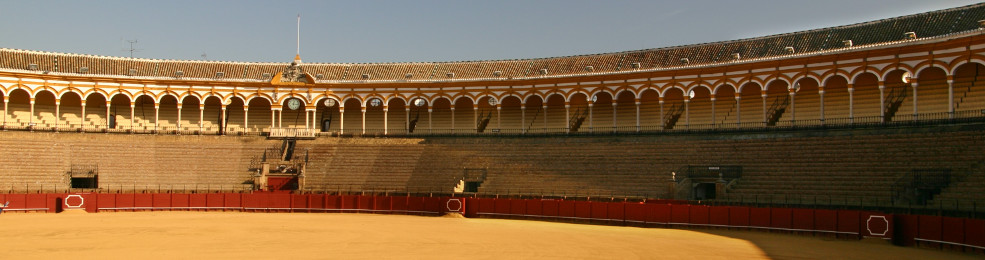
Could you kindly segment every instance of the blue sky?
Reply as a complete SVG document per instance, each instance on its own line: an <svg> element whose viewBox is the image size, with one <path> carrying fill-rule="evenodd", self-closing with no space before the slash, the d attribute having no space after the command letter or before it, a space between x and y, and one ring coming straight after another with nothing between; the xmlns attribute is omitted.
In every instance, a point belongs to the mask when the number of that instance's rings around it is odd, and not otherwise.
<svg viewBox="0 0 985 260"><path fill-rule="evenodd" d="M591 1L585 0L475 1L471 0L451 1L270 1L116 1L0 1L0 47L113 56L129 56L125 40L137 40L135 57L160 59L289 62L295 54L296 15L301 14L301 52L304 62L329 62L336 63L481 60L534 58L612 52L745 38L867 21L972 4L976 1L946 0L863 0L787 1L765 0L723 1Z"/></svg>

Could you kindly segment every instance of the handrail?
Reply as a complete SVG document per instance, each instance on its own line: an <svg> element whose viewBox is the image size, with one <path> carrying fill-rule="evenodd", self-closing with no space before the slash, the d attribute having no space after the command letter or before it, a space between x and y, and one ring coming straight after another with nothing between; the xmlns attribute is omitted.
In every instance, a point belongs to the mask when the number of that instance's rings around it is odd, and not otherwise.
<svg viewBox="0 0 985 260"><path fill-rule="evenodd" d="M487 128L489 120L491 119L492 111L484 112L480 111L477 119L476 126L476 132L480 133L484 132L485 128Z"/></svg>
<svg viewBox="0 0 985 260"><path fill-rule="evenodd" d="M767 121L767 125L774 126L781 116L783 111L788 107L790 100L789 96L783 96L781 97L776 97L768 110L767 114L768 116Z"/></svg>
<svg viewBox="0 0 985 260"><path fill-rule="evenodd" d="M542 109L539 106L534 116L530 121L530 122L527 127L526 126L525 132L529 132L532 127L536 122L539 115Z"/></svg>
<svg viewBox="0 0 985 260"><path fill-rule="evenodd" d="M888 102L886 103L884 108L885 110L884 121L891 121L900 107L903 101L907 96L908 92L906 88L907 84L892 88L887 98Z"/></svg>
<svg viewBox="0 0 985 260"><path fill-rule="evenodd" d="M316 129L300 128L272 128L270 132L269 137L276 138L315 138L317 133Z"/></svg>
<svg viewBox="0 0 985 260"><path fill-rule="evenodd" d="M568 123L569 132L577 132L586 116L587 116L588 112L587 110L583 110L580 108L578 108L569 119L569 125Z"/></svg>
<svg viewBox="0 0 985 260"><path fill-rule="evenodd" d="M503 128L478 133L472 129L465 129L435 128L430 131L422 133L415 132L389 131L385 136L383 129L366 129L366 135L377 137L384 136L391 137L414 136L488 136L531 135L598 135L704 133L719 133L827 129L881 127L919 126L941 124L985 123L985 110L965 110L952 112L923 113L897 121L883 122L883 117L877 116L813 119L790 120L790 124L768 125L761 122L728 123L714 124L696 124L678 128L668 129L659 125L624 126L614 127L595 126L593 132L569 132L569 128L532 128L535 119L527 128ZM0 130L8 130L42 132L112 133L125 134L207 135L219 135L218 129L206 127L201 130L172 130L164 127L157 131L151 130L107 129L103 126L93 126L89 125L78 128L29 126L21 123L9 122L0 124ZM251 130L230 132L226 135L251 136L270 136L269 128ZM320 132L316 129L295 128L305 132L311 138L318 136L339 136L339 132ZM346 131L344 136L361 136L350 131ZM531 129L543 130L542 132L530 133ZM682 107L674 106L673 111L682 110ZM611 129L606 131L601 129Z"/></svg>
<svg viewBox="0 0 985 260"><path fill-rule="evenodd" d="M682 113L683 113L685 104L681 103L682 104L676 104L669 110L665 119L663 123L663 129L669 130L674 128Z"/></svg>

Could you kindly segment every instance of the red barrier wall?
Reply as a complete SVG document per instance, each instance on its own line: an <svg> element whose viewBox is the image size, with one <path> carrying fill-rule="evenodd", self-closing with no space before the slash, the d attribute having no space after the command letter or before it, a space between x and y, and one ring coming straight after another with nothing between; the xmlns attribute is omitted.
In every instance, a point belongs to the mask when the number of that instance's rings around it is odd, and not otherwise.
<svg viewBox="0 0 985 260"><path fill-rule="evenodd" d="M985 220L975 219L965 219L965 240L964 244L983 246L985 246Z"/></svg>
<svg viewBox="0 0 985 260"><path fill-rule="evenodd" d="M928 216L894 215L853 210L797 209L787 208L757 208L737 206L717 206L693 205L668 202L650 203L628 202L597 202L531 199L527 200L469 198L468 217L508 217L513 216L574 219L606 222L612 224L622 223L707 226L764 229L839 235L893 239L902 244L925 243L941 243L985 249L985 220L952 218ZM522 204L517 201L523 201L523 212L512 211L502 208Z"/></svg>
<svg viewBox="0 0 985 260"><path fill-rule="evenodd" d="M90 212L107 211L164 210L201 210L272 211L310 212L366 212L428 214L441 214L451 212L464 213L468 209L465 198L437 197L400 197L378 196L341 196L314 194L258 193L250 194L228 193L188 194L161 193L157 194L99 194L78 193L74 194L0 194L0 202L10 201L10 206L4 209L9 212L18 211L30 211L53 212L60 207L55 203L61 203L62 209L83 209ZM515 203L522 205L524 211L528 208L539 214L542 209L538 204L516 199ZM473 214L480 211L487 212L492 209L473 208Z"/></svg>
<svg viewBox="0 0 985 260"><path fill-rule="evenodd" d="M901 244L910 245L916 243L949 245L985 249L985 220L916 215L897 215L851 210L834 210L692 205L669 202L650 203L628 202L599 202L531 199L502 199L435 197L408 197L267 193L241 194L237 193L181 194L105 194L74 193L70 194L0 194L0 201L11 203L4 211L28 211L55 212L59 205L65 209L83 209L90 212L108 211L161 210L208 210L316 212L358 212L423 214L462 213L469 217L507 217L576 219L611 223L662 224L728 227L799 231L891 239Z"/></svg>

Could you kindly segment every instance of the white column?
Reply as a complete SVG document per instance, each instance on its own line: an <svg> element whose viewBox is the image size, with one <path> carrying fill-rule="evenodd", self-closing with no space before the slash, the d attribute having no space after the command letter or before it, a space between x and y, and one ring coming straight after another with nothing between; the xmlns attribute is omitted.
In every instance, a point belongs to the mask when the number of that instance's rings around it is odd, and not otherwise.
<svg viewBox="0 0 985 260"><path fill-rule="evenodd" d="M4 116L3 121L4 125L5 125L8 112L8 104L9 96L4 96L3 103L4 101ZM107 108L107 115L109 110Z"/></svg>
<svg viewBox="0 0 985 260"><path fill-rule="evenodd" d="M825 113L824 96L825 92L822 86L819 90L820 111L820 117L821 123L823 126L825 119Z"/></svg>
<svg viewBox="0 0 985 260"><path fill-rule="evenodd" d="M451 113L451 129L452 133L454 133L455 127L455 108L453 105L450 109Z"/></svg>
<svg viewBox="0 0 985 260"><path fill-rule="evenodd" d="M590 101L589 101L588 105L589 113L589 132L594 132L594 123L593 125L594 117L594 102Z"/></svg>
<svg viewBox="0 0 985 260"><path fill-rule="evenodd" d="M31 116L27 118L27 124L30 125L34 123L34 99L32 98L29 102L31 106Z"/></svg>
<svg viewBox="0 0 985 260"><path fill-rule="evenodd" d="M913 81L912 86L913 97L912 101L913 113L913 119L911 120L915 120L917 119L918 111L918 93L917 91L918 83Z"/></svg>
<svg viewBox="0 0 985 260"><path fill-rule="evenodd" d="M106 108L106 128L109 129L110 125L110 115L111 101L107 101Z"/></svg>
<svg viewBox="0 0 985 260"><path fill-rule="evenodd" d="M789 107L790 105L791 123L792 125L796 119L795 102L796 91L794 89L790 89L789 94L790 102Z"/></svg>
<svg viewBox="0 0 985 260"><path fill-rule="evenodd" d="M685 110L684 112L685 122L685 126L688 127L690 126L689 121L689 105L690 99L689 97L685 97L684 100L684 106Z"/></svg>
<svg viewBox="0 0 985 260"><path fill-rule="evenodd" d="M410 124L409 115L410 110L409 106L407 107L405 107L405 132L409 133L410 128Z"/></svg>
<svg viewBox="0 0 985 260"><path fill-rule="evenodd" d="M84 128L84 124L86 116L86 104L84 100L81 103L81 111L80 124L79 128Z"/></svg>
<svg viewBox="0 0 985 260"><path fill-rule="evenodd" d="M244 132L249 132L248 123L248 106L244 106L244 122L243 129L244 127Z"/></svg>
<svg viewBox="0 0 985 260"><path fill-rule="evenodd" d="M545 103L544 103L542 108L544 113L544 128L543 132L547 133L548 123L548 115L547 111L548 107L545 99Z"/></svg>
<svg viewBox="0 0 985 260"><path fill-rule="evenodd" d="M159 104L155 104L154 108L155 110L155 124L154 131L157 131L159 127L159 109L160 105Z"/></svg>
<svg viewBox="0 0 985 260"><path fill-rule="evenodd" d="M879 119L883 122L885 122L885 94L884 95L885 86L883 81L879 81L878 83L878 87L880 95L880 115L881 119Z"/></svg>
<svg viewBox="0 0 985 260"><path fill-rule="evenodd" d="M198 107L200 108L199 113L200 111L199 123L200 121L199 126L200 130L202 130L203 127L204 129L204 104L202 104Z"/></svg>
<svg viewBox="0 0 985 260"><path fill-rule="evenodd" d="M477 132L478 130L478 106L477 104L473 104L473 112L474 116L473 125L473 132Z"/></svg>
<svg viewBox="0 0 985 260"><path fill-rule="evenodd" d="M641 102L638 98L635 102L635 124L636 130L638 133L641 129L640 116L640 110Z"/></svg>
<svg viewBox="0 0 985 260"><path fill-rule="evenodd" d="M525 104L521 104L521 131L522 133L526 133L527 128L525 127L527 126L525 122L525 113L526 107L525 109Z"/></svg>
<svg viewBox="0 0 985 260"><path fill-rule="evenodd" d="M737 92L735 96L736 106L736 121L737 125L741 125L741 97Z"/></svg>
<svg viewBox="0 0 985 260"><path fill-rule="evenodd" d="M35 102L32 97L32 99L29 102L30 106L30 110L29 125L33 123L35 107Z"/></svg>
<svg viewBox="0 0 985 260"><path fill-rule="evenodd" d="M762 103L762 121L764 125L766 124L767 120L767 92L764 90L761 91Z"/></svg>
<svg viewBox="0 0 985 260"><path fill-rule="evenodd" d="M179 131L183 130L181 127L181 115L182 107L180 103L178 104L177 105L177 111L178 115L177 120L177 126Z"/></svg>
<svg viewBox="0 0 985 260"><path fill-rule="evenodd" d="M135 103L133 102L131 102L130 107L130 115L131 119L130 126L130 130L133 130L135 123L135 112L134 114Z"/></svg>
<svg viewBox="0 0 985 260"><path fill-rule="evenodd" d="M222 104L220 106L219 126L222 127L217 131L221 134L225 134L225 130L227 129L226 121L227 123L226 114L226 105Z"/></svg>
<svg viewBox="0 0 985 260"><path fill-rule="evenodd" d="M387 135L388 133L388 107L386 106L383 107L384 117L384 135Z"/></svg>
<svg viewBox="0 0 985 260"><path fill-rule="evenodd" d="M949 118L952 119L954 118L954 100L953 83L953 79L949 77L947 80L948 88L948 108Z"/></svg>
<svg viewBox="0 0 985 260"><path fill-rule="evenodd" d="M339 126L340 130L339 133L342 134L344 133L344 106L343 108L340 104L339 111L340 111Z"/></svg>
<svg viewBox="0 0 985 260"><path fill-rule="evenodd" d="M664 105L665 101L664 102L663 97L659 97L659 101L658 102L660 109L660 122L661 130L663 130L666 128L665 119Z"/></svg>
<svg viewBox="0 0 985 260"><path fill-rule="evenodd" d="M613 99L611 104L612 108L612 116L613 120L612 128L612 132L615 132L617 129L617 104L615 100L616 99Z"/></svg>
<svg viewBox="0 0 985 260"><path fill-rule="evenodd" d="M283 109L281 109L277 111L277 124L279 128L283 128L283 123L282 125L283 117Z"/></svg>
<svg viewBox="0 0 985 260"><path fill-rule="evenodd" d="M55 110L56 108L55 115L55 125L54 125L56 129L58 128L60 119L60 100L55 100Z"/></svg>
<svg viewBox="0 0 985 260"><path fill-rule="evenodd" d="M277 110L271 109L271 123L270 128L272 129L277 127L276 122L276 114Z"/></svg>
<svg viewBox="0 0 985 260"><path fill-rule="evenodd" d="M501 129L501 105L499 104L496 105L497 115L497 129Z"/></svg>
<svg viewBox="0 0 985 260"><path fill-rule="evenodd" d="M367 108L365 107L361 107L360 112L361 110L361 119L362 117L361 128L362 128L361 133L364 134L366 133L366 112Z"/></svg>
<svg viewBox="0 0 985 260"><path fill-rule="evenodd" d="M565 128L570 132L571 123L570 120L570 104L569 104L566 102L564 106L565 108Z"/></svg>
<svg viewBox="0 0 985 260"><path fill-rule="evenodd" d="M428 108L428 127L429 133L432 133L433 131L432 117L433 107L429 105Z"/></svg>
<svg viewBox="0 0 985 260"><path fill-rule="evenodd" d="M717 120L715 108L716 99L715 95L710 97L711 105L712 124L713 129L717 124Z"/></svg>
<svg viewBox="0 0 985 260"><path fill-rule="evenodd" d="M847 90L849 95L849 122L852 123L854 122L854 112L853 110L854 106L853 97L854 89L852 84L848 84L847 86Z"/></svg>

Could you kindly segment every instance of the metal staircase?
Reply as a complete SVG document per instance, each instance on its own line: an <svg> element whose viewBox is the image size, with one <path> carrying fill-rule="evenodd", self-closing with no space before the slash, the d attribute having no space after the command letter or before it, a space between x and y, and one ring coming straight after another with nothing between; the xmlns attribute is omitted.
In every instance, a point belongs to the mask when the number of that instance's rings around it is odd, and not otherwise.
<svg viewBox="0 0 985 260"><path fill-rule="evenodd" d="M569 120L569 132L573 133L578 131L578 130L583 123L587 116L588 111L587 110L583 110L579 108L580 109L576 110Z"/></svg>
<svg viewBox="0 0 985 260"><path fill-rule="evenodd" d="M664 129L668 130L673 129L676 124L679 120L683 113L685 104L675 104L669 111L667 116L664 121Z"/></svg>
<svg viewBox="0 0 985 260"><path fill-rule="evenodd" d="M492 111L489 111L484 113L482 112L479 113L478 122L477 120L476 125L477 133L483 133L484 131L487 127L489 122L490 122Z"/></svg>
<svg viewBox="0 0 985 260"><path fill-rule="evenodd" d="M906 85L902 85L892 89L886 99L887 103L885 108L884 121L889 123L898 111L903 102L907 96L908 91Z"/></svg>
<svg viewBox="0 0 985 260"><path fill-rule="evenodd" d="M766 120L768 126L775 126L785 112L786 109L789 105L789 100L790 102L789 96L784 96L782 97L777 97L772 104L769 109L767 113L767 122Z"/></svg>

